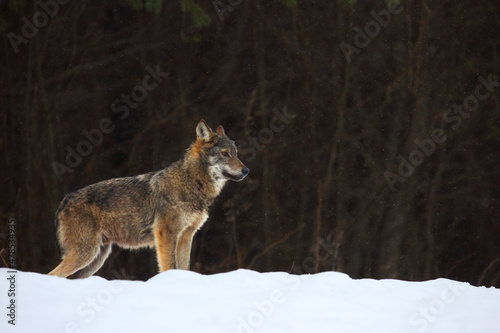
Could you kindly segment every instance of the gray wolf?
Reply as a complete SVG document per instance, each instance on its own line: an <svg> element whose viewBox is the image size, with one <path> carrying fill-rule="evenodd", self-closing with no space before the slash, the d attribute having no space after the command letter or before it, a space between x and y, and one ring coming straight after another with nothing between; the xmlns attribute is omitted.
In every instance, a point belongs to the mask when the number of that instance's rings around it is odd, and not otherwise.
<svg viewBox="0 0 500 333"><path fill-rule="evenodd" d="M239 160L236 145L226 135L222 126L218 126L214 133L203 119L196 126L197 139L187 150L182 159L161 170L132 177L110 179L83 188L67 195L61 202L55 214L58 240L63 254L62 261L49 275L64 277L72 275L77 278L83 278L91 276L101 267L111 251L112 243L124 248L155 247L160 272L170 269L189 269L191 246L196 231L204 224L208 217L208 209L220 192L227 180L239 182L251 171Z"/></svg>

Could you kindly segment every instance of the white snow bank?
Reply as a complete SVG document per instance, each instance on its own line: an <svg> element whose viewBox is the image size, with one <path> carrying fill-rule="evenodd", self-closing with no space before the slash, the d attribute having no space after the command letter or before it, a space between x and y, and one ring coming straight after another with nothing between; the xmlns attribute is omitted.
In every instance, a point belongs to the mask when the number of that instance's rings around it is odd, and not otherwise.
<svg viewBox="0 0 500 333"><path fill-rule="evenodd" d="M0 302L2 310L0 332L48 332L52 333L101 332L218 332L250 333L257 332L302 332L410 333L417 332L456 333L465 332L500 333L500 289L472 286L468 284L445 279L422 282L409 282L393 280L352 279L345 274L333 272L298 276L280 272L264 273L242 270L208 276L188 271L171 270L157 275L146 282L117 280L109 281L96 276L79 281L20 271L13 273L4 268L0 270ZM15 326L8 323L10 310L12 299L15 307Z"/></svg>

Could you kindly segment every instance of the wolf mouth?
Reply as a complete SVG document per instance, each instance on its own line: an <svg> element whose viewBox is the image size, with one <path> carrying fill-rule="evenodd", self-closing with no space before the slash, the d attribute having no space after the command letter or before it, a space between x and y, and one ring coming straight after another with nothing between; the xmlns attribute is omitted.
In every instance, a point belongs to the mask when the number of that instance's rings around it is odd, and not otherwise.
<svg viewBox="0 0 500 333"><path fill-rule="evenodd" d="M228 179L232 180L237 182L242 180L245 176L243 175L238 175L240 176L234 175L230 173L225 170L223 170L222 173L222 175Z"/></svg>

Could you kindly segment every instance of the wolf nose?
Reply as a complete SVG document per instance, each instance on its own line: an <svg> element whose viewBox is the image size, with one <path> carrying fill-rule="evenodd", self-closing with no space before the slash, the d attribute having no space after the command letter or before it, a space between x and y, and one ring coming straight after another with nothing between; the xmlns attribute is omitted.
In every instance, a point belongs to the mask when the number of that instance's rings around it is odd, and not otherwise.
<svg viewBox="0 0 500 333"><path fill-rule="evenodd" d="M250 171L250 169L246 167L244 167L241 171L244 176L248 175L248 174Z"/></svg>

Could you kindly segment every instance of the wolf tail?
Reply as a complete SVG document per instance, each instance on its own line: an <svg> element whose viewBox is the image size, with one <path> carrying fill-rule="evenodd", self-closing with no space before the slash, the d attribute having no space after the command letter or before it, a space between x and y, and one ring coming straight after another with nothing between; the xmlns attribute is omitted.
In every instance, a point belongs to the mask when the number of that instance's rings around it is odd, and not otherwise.
<svg viewBox="0 0 500 333"><path fill-rule="evenodd" d="M56 242L57 244L59 254L61 257L64 253L64 252L60 244L58 234L59 236L59 231L58 233L60 223L59 219L59 215L60 209L58 209L55 214L53 224L54 229L57 240Z"/></svg>
<svg viewBox="0 0 500 333"><path fill-rule="evenodd" d="M64 255L64 249L61 245L59 237L59 233L60 223L59 217L60 213L64 210L70 201L76 197L75 193L70 193L64 197L57 209L55 213L54 219L54 223L53 223L57 240L59 254L62 255L60 256Z"/></svg>

